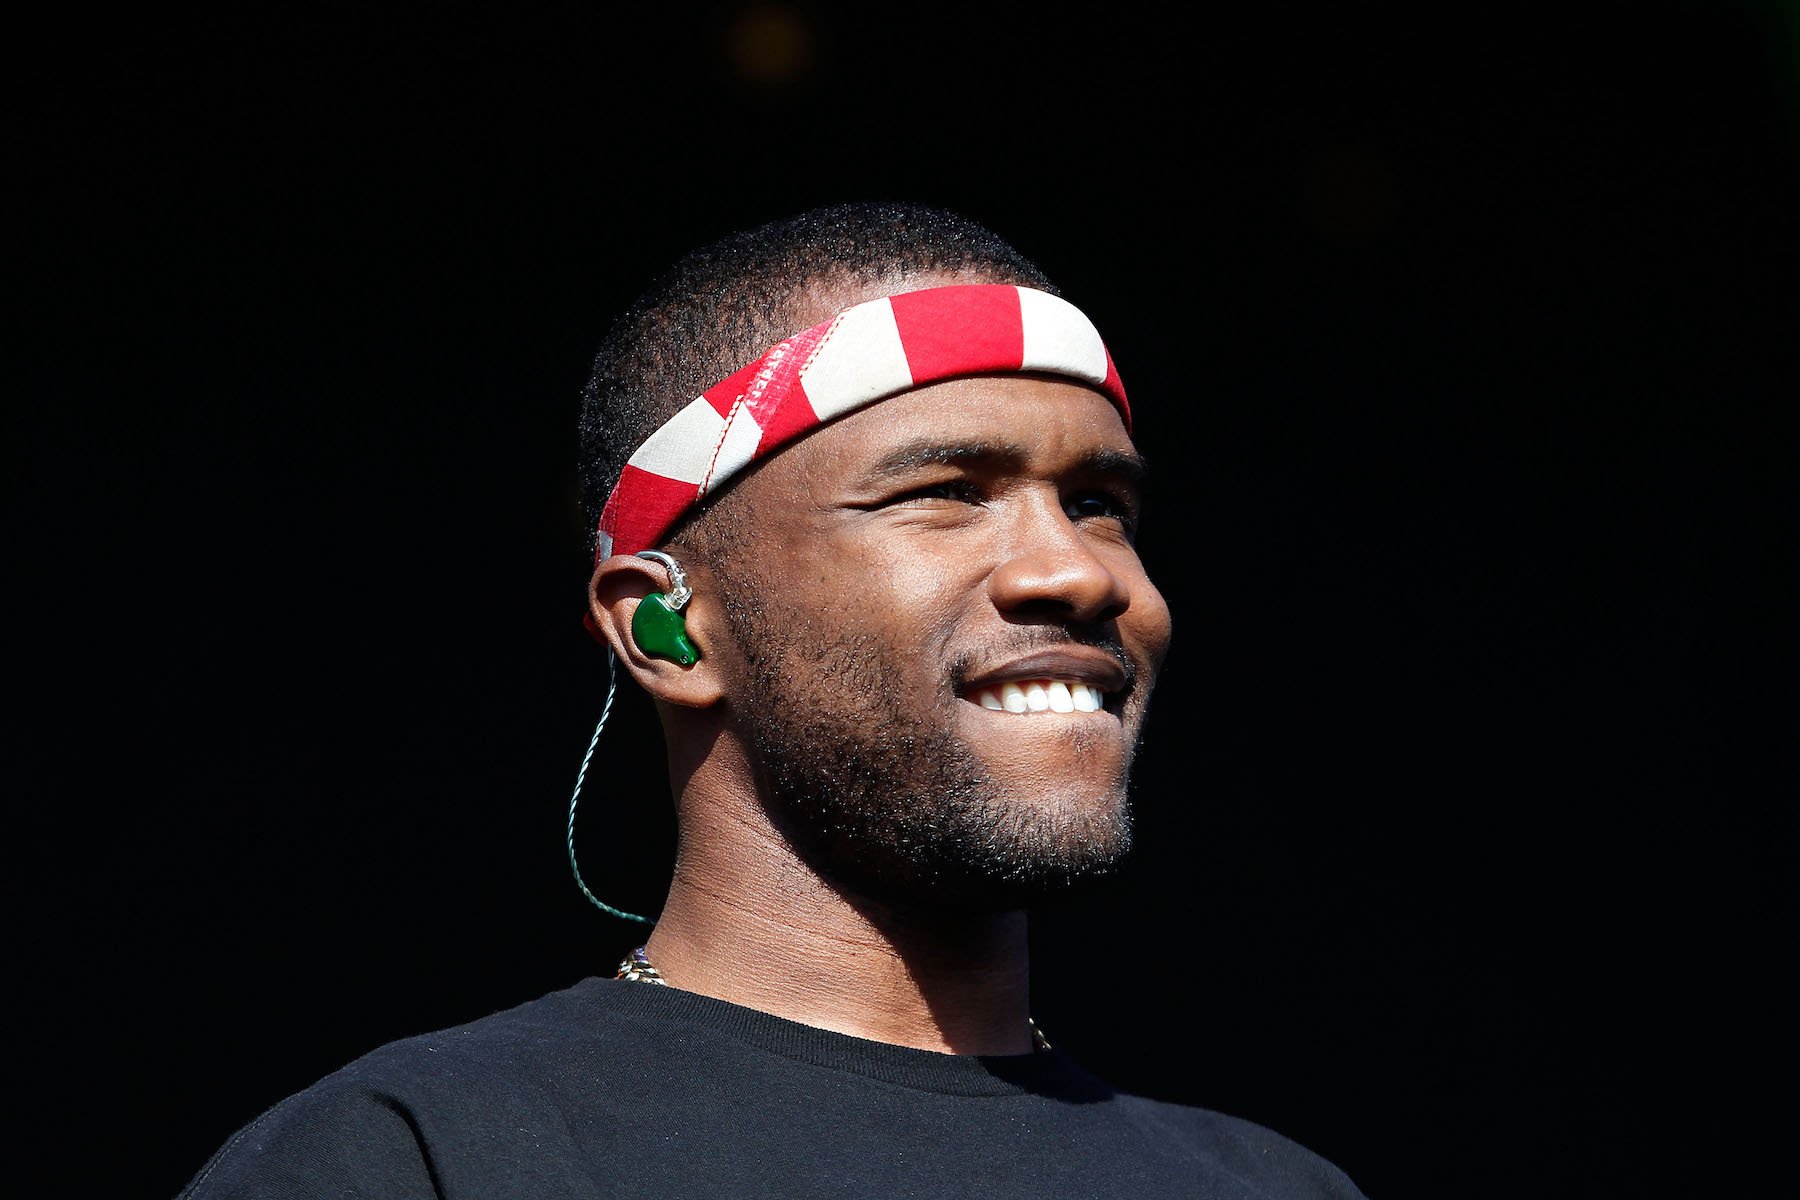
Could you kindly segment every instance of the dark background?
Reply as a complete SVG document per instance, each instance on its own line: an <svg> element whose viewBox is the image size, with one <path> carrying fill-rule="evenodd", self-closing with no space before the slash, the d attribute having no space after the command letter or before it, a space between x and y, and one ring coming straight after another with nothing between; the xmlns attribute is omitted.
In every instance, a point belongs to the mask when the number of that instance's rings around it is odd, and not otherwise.
<svg viewBox="0 0 1800 1200"><path fill-rule="evenodd" d="M1261 1120L1337 1160L1373 1198L1726 1194L1776 1181L1777 1148L1791 1148L1790 1056L1795 702L1789 642L1800 238L1800 27L1791 3L1483 6L1461 16L1339 6L1150 11L900 6L855 19L827 4L705 5L658 16L549 5L530 16L447 6L426 17L347 8L65 16L14 37L8 54L10 383L5 416L15 1033L23 1158L76 1136L61 1192L172 1196L219 1142L267 1105L381 1041L477 1017L611 967L639 930L592 909L570 880L562 839L569 793L605 690L605 659L578 624L587 563L573 482L575 396L607 318L671 258L721 232L827 200L908 198L964 209L1037 258L1102 328L1129 385L1157 478L1142 549L1175 607L1178 633L1140 762L1138 865L1129 880L1039 917L1035 1014L1053 1038L1123 1085ZM583 875L610 904L654 912L669 862L657 732L640 695L625 691L582 798Z"/></svg>

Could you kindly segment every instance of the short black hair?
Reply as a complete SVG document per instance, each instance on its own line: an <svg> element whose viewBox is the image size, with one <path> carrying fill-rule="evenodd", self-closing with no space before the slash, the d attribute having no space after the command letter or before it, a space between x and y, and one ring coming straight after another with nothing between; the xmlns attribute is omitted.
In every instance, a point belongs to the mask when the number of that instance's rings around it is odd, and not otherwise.
<svg viewBox="0 0 1800 1200"><path fill-rule="evenodd" d="M578 471L591 553L600 512L627 459L644 440L702 392L803 326L794 324L811 285L823 281L898 285L908 277L926 273L964 274L988 282L1019 284L1060 295L1043 271L998 234L970 217L945 209L904 202L858 202L822 206L734 233L684 255L616 318L598 350L581 401Z"/></svg>

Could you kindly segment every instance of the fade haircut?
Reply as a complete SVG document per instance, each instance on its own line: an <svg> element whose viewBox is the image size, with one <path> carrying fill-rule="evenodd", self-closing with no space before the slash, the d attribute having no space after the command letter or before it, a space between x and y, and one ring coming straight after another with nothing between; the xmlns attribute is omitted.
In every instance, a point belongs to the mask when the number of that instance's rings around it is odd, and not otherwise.
<svg viewBox="0 0 1800 1200"><path fill-rule="evenodd" d="M996 233L968 217L949 210L902 202L865 202L824 206L732 234L683 256L616 318L599 347L581 402L579 478L590 553L594 550L600 513L628 458L652 433L705 390L819 317L805 320L808 294L817 284L902 288L907 278L924 274L956 274L986 282L1017 284L1060 295L1042 270ZM674 537L700 532L708 506L677 528Z"/></svg>

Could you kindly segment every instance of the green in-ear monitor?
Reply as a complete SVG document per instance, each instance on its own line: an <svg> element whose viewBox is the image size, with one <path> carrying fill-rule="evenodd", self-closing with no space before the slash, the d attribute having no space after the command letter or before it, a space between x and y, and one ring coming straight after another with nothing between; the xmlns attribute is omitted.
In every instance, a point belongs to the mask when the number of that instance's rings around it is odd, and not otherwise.
<svg viewBox="0 0 1800 1200"><path fill-rule="evenodd" d="M682 570L672 557L660 552L645 550L635 555L661 563L669 572L671 584L668 594L651 592L636 606L631 625L633 640L645 653L670 659L685 667L699 661L700 652L689 637L681 611L693 596Z"/></svg>

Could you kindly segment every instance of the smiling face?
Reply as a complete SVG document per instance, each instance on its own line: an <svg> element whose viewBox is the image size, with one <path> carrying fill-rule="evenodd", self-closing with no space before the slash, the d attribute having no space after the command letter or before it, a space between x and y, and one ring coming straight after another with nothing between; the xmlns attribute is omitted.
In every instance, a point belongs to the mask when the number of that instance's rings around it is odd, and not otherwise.
<svg viewBox="0 0 1800 1200"><path fill-rule="evenodd" d="M770 813L816 871L854 890L891 901L1011 908L1112 868L1130 847L1127 779L1151 687L1170 635L1169 612L1132 547L1142 468L1118 412L1098 391L1066 379L1007 374L950 380L894 397L832 422L759 464L720 501L729 528L743 532L713 571L737 648L730 658L729 719L753 753Z"/></svg>

